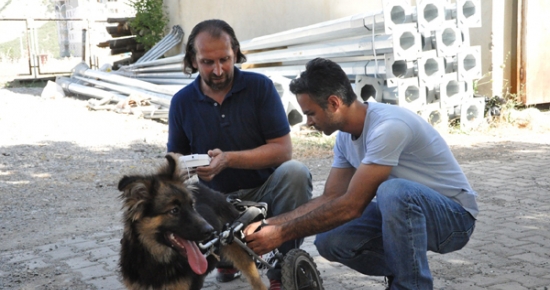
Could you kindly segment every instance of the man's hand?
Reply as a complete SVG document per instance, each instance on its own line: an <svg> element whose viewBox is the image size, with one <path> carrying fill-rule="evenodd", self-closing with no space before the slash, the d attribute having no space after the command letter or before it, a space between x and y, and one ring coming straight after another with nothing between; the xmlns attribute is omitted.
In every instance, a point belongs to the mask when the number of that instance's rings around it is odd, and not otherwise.
<svg viewBox="0 0 550 290"><path fill-rule="evenodd" d="M227 154L219 149L213 149L215 150L210 150L206 153L211 157L210 165L196 168L196 172L198 176L203 180L207 181L211 181L215 176L228 167L228 161Z"/></svg>
<svg viewBox="0 0 550 290"><path fill-rule="evenodd" d="M257 232L254 232L261 223L257 222L249 225L245 230L245 241L247 242L247 246L257 254L262 255L267 253L280 246L284 241L281 235L281 227L278 225L267 225L261 228L261 230Z"/></svg>
<svg viewBox="0 0 550 290"><path fill-rule="evenodd" d="M250 235L259 230L259 228L261 225L262 224L261 221L260 221L249 224L246 228L245 228L243 232L246 235L244 236Z"/></svg>

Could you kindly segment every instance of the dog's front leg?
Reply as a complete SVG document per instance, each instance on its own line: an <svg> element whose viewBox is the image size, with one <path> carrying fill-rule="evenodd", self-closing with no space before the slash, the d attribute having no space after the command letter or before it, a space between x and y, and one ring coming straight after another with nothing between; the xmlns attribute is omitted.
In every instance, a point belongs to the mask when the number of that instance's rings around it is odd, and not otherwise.
<svg viewBox="0 0 550 290"><path fill-rule="evenodd" d="M252 259L240 246L235 243L227 245L222 248L222 256L226 257L233 262L236 268L238 268L246 277L248 281L254 290L267 290L267 287L263 283L260 276L256 265Z"/></svg>

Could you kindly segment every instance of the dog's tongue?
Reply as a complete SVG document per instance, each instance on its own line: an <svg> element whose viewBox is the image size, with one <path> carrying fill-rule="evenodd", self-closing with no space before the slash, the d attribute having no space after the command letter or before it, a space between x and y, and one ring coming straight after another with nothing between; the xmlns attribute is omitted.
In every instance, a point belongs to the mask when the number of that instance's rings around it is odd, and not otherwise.
<svg viewBox="0 0 550 290"><path fill-rule="evenodd" d="M186 239L178 239L184 246L186 250L189 264L194 272L199 275L201 275L205 273L207 269L208 264L206 259L197 246L195 242L184 240Z"/></svg>

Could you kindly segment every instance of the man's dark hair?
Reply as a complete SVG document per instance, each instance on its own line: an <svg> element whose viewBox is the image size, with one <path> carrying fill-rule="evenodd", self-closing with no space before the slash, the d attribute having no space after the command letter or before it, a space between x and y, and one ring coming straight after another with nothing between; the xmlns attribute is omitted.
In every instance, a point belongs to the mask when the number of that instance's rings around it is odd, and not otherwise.
<svg viewBox="0 0 550 290"><path fill-rule="evenodd" d="M201 32L206 31L213 37L220 37L223 32L227 33L231 40L231 45L236 57L236 63L241 63L246 62L246 58L240 49L240 44L236 37L234 30L229 24L222 20L216 19L212 19L210 20L206 20L199 23L193 28L187 42L184 59L184 67L183 69L184 73L192 74L197 72L199 70L193 67L192 63L196 56L195 41L196 36Z"/></svg>
<svg viewBox="0 0 550 290"><path fill-rule="evenodd" d="M330 60L321 58L317 58L310 61L306 65L306 70L301 73L299 78L292 80L290 84L290 91L294 94L307 94L318 104L325 110L327 107L327 100L330 95L335 95L342 99L343 103L349 106L357 99L352 87L349 79L346 74L338 64Z"/></svg>

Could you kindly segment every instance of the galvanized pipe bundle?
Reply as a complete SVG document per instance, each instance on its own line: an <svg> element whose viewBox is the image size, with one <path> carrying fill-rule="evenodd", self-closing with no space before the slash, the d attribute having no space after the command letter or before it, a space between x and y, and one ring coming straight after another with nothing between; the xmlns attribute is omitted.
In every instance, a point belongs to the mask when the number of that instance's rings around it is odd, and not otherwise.
<svg viewBox="0 0 550 290"><path fill-rule="evenodd" d="M184 54L178 54L178 55L161 59L132 64L127 66L123 66L119 70L114 72L116 74L160 85L169 86L180 86L180 90L184 86L190 83L195 79L197 74L189 75L183 73L183 60Z"/></svg>
<svg viewBox="0 0 550 290"><path fill-rule="evenodd" d="M182 41L184 34L183 30L178 24L172 27L172 31L157 43L148 51L141 57L135 63L141 63L157 59L163 55L169 50Z"/></svg>
<svg viewBox="0 0 550 290"><path fill-rule="evenodd" d="M242 68L272 76L276 75L294 78L305 68L305 63L316 57L328 58L338 62L346 72L354 85L358 97L364 100L372 98L379 102L390 103L408 108L421 115L434 125L439 122L447 126L449 118L460 118L463 128L476 127L483 118L484 99L474 98L473 82L481 77L481 55L479 47L470 46L469 27L481 27L481 8L479 0L458 0L454 3L438 0L418 0L416 6L412 6L408 0L383 0L383 10L361 14L268 35L241 42L241 46L248 59Z"/></svg>
<svg viewBox="0 0 550 290"><path fill-rule="evenodd" d="M171 98L179 88L172 88L124 76L102 71L90 69L85 63L81 63L73 69L73 73L70 78L64 77L57 77L56 82L67 94L84 96L92 98L89 102L88 108L97 110L104 109L119 111L138 113L142 115L146 118L157 119L164 119L166 118ZM130 104L139 104L147 102L147 106L142 106L132 109Z"/></svg>
<svg viewBox="0 0 550 290"><path fill-rule="evenodd" d="M167 118L171 97L183 86L193 81L190 77L186 79L182 77L181 70L182 55L157 59L183 40L183 30L177 25L172 28L171 33L166 36L134 64L124 67L114 72L108 72L90 69L84 62L74 68L71 78L58 77L56 82L67 94L81 95L93 98L89 102L89 108L94 109L110 109L127 113L139 113L146 118L159 119ZM169 81L168 75L174 76L174 81ZM136 106L136 104L144 104L148 106ZM110 104L114 102L116 105Z"/></svg>

